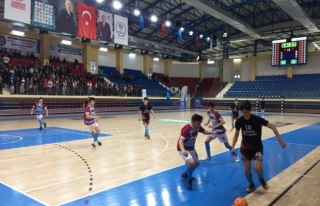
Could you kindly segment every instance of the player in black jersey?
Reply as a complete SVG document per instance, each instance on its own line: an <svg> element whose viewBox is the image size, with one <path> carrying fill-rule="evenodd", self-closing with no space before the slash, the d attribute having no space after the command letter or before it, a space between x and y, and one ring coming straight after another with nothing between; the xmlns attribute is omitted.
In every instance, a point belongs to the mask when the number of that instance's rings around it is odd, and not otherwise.
<svg viewBox="0 0 320 206"><path fill-rule="evenodd" d="M232 110L231 116L232 120L231 122L232 126L231 131L233 131L234 127L234 122L238 119L239 115L239 108L238 99L235 99L234 103L231 105L229 109Z"/></svg>
<svg viewBox="0 0 320 206"><path fill-rule="evenodd" d="M264 189L267 190L268 186L267 182L264 180L263 175L262 165L263 155L263 147L261 138L262 130L262 126L266 126L272 130L277 138L279 143L282 148L285 148L286 144L282 139L276 127L264 119L255 115L251 114L251 103L248 101L243 101L240 106L240 111L242 112L242 116L236 122L235 127L236 129L232 145L231 154L234 155L234 149L237 142L240 130L241 129L242 134L242 138L240 150L244 166L245 171L245 175L250 184L247 190L248 194L255 190L255 185L252 178L251 167L251 160L254 160L254 168Z"/></svg>
<svg viewBox="0 0 320 206"><path fill-rule="evenodd" d="M143 124L145 127L145 138L150 139L149 131L148 127L150 123L150 111L153 115L155 119L156 118L155 114L152 108L148 103L148 97L145 97L144 99L144 103L140 106L139 110L139 114L138 121L140 121L140 117L142 116L142 120Z"/></svg>

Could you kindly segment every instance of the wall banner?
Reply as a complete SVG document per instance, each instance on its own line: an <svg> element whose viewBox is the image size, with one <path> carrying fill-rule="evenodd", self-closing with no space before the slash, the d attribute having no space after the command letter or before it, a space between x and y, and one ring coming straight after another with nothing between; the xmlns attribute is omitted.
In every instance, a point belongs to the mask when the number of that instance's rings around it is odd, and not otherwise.
<svg viewBox="0 0 320 206"><path fill-rule="evenodd" d="M4 34L0 34L0 47L10 49L24 51L29 52L40 53L40 40L33 39L29 38L16 36Z"/></svg>

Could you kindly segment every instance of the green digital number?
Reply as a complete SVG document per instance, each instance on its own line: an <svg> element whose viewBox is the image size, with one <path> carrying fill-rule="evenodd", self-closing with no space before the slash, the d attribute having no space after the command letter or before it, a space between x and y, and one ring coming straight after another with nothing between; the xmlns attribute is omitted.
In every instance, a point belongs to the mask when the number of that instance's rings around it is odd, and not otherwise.
<svg viewBox="0 0 320 206"><path fill-rule="evenodd" d="M281 48L290 48L297 47L297 42L285 42L287 43L282 43L281 46Z"/></svg>

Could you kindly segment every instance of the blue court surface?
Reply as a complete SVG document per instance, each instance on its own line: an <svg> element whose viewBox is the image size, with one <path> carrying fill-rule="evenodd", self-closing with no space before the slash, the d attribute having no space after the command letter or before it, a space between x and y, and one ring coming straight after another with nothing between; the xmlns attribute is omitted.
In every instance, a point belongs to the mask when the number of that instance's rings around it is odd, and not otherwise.
<svg viewBox="0 0 320 206"><path fill-rule="evenodd" d="M123 206L131 206L135 205L139 206L164 205L188 205L192 206L199 205L207 205L230 206L236 197L242 197L246 195L246 188L248 185L243 173L243 165L235 163L233 158L228 151L214 155L211 162L201 162L200 167L195 171L194 175L195 179L193 183L194 190L190 191L186 190L186 182L180 178L180 174L186 167L182 165L120 186L114 188L99 192L88 197L84 197L65 204L67 206L90 205ZM264 177L269 180L320 145L320 135L319 133L320 123L312 125L282 134L283 139L287 142L287 146L285 150L281 149L275 137L270 138L263 141L265 149L264 156ZM62 128L58 127L50 127L44 130L34 129L6 130L0 132L0 150L62 142L86 139L90 138L89 132ZM43 205L43 204L5 185L0 182L0 205ZM254 179L257 186L260 185L255 174ZM100 136L111 136L108 134L103 134ZM272 192L272 187L270 187L268 192ZM203 146L197 150L204 150Z"/></svg>
<svg viewBox="0 0 320 206"><path fill-rule="evenodd" d="M0 182L0 193L1 191L0 205L4 206L5 205L23 206L21 205L29 206L40 206L44 205L33 199L5 185Z"/></svg>
<svg viewBox="0 0 320 206"><path fill-rule="evenodd" d="M10 149L17 148L40 145L71 141L87 139L92 139L91 135L90 135L89 131L85 131L69 129L57 127L49 127L40 131L39 128L22 129L16 130L6 130L0 131L0 150ZM99 137L112 136L109 134L101 133Z"/></svg>
<svg viewBox="0 0 320 206"><path fill-rule="evenodd" d="M248 183L245 178L243 171L243 165L235 163L229 152L225 152L220 154L214 155L211 162L202 162L194 174L195 179L193 183L194 188L191 192L186 189L186 182L180 178L180 174L184 171L185 166L179 166L126 184L104 191L95 194L66 204L68 206L74 206L83 205L88 199L87 205L94 205L131 206L135 205L144 206L159 205L169 206L178 205L189 206L206 205L231 206L235 198L245 196ZM287 144L286 148L282 150L275 137L270 138L263 141L264 147L264 160L263 164L265 180L269 180L320 145L320 133L319 135L320 122L297 130L282 134L282 137ZM256 186L260 186L256 176L253 172L253 175ZM268 192L272 192L272 187L270 187ZM199 150L204 149L204 147L197 149Z"/></svg>

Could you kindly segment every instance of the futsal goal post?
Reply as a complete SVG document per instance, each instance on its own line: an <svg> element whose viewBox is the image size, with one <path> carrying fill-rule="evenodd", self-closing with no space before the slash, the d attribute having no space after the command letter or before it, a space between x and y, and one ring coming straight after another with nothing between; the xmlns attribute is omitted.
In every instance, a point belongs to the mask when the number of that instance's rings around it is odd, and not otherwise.
<svg viewBox="0 0 320 206"><path fill-rule="evenodd" d="M257 96L256 99L256 113L260 112L261 110L261 102L263 98L265 102L265 110L268 112L273 112L278 113L278 111L281 115L284 114L285 110L285 97L283 96Z"/></svg>

